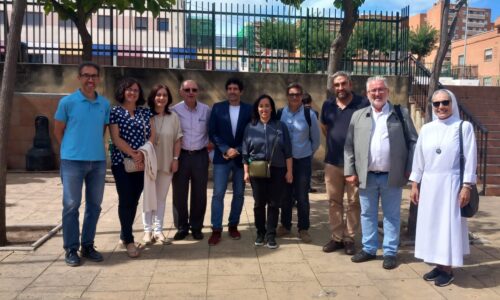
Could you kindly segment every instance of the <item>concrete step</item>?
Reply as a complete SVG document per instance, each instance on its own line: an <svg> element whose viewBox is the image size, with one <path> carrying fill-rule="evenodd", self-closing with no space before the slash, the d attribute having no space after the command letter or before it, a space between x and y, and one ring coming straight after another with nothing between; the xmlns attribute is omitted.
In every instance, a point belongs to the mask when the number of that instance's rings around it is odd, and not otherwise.
<svg viewBox="0 0 500 300"><path fill-rule="evenodd" d="M486 196L500 196L500 185L487 185L486 188ZM480 185L479 187L478 185L478 189L481 189Z"/></svg>

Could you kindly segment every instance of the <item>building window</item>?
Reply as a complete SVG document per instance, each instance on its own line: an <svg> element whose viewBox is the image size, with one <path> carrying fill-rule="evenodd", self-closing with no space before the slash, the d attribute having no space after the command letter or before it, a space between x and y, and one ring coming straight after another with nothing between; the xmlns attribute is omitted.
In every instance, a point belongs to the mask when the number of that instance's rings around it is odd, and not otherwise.
<svg viewBox="0 0 500 300"><path fill-rule="evenodd" d="M59 19L59 27L66 28L72 28L70 27L74 25L74 24L72 20L70 19L65 20L61 19Z"/></svg>
<svg viewBox="0 0 500 300"><path fill-rule="evenodd" d="M2 9L0 12L0 26L5 25L4 23L5 21L4 16L4 12Z"/></svg>
<svg viewBox="0 0 500 300"><path fill-rule="evenodd" d="M169 19L167 18L157 18L157 31L169 31Z"/></svg>
<svg viewBox="0 0 500 300"><path fill-rule="evenodd" d="M23 20L23 25L40 26L44 25L43 24L43 20L42 18L43 16L41 12L26 12L26 13Z"/></svg>
<svg viewBox="0 0 500 300"><path fill-rule="evenodd" d="M148 18L146 17L135 17L135 29L138 30L147 30L148 28Z"/></svg>
<svg viewBox="0 0 500 300"><path fill-rule="evenodd" d="M493 53L492 48L491 48L484 50L484 61L487 62L492 61Z"/></svg>
<svg viewBox="0 0 500 300"><path fill-rule="evenodd" d="M98 20L97 25L98 29L111 29L111 16L98 16Z"/></svg>
<svg viewBox="0 0 500 300"><path fill-rule="evenodd" d="M492 86L492 78L490 77L484 77L483 80L483 85L486 86Z"/></svg>
<svg viewBox="0 0 500 300"><path fill-rule="evenodd" d="M464 55L459 55L458 58L458 65L460 66L464 66L465 64L465 59Z"/></svg>

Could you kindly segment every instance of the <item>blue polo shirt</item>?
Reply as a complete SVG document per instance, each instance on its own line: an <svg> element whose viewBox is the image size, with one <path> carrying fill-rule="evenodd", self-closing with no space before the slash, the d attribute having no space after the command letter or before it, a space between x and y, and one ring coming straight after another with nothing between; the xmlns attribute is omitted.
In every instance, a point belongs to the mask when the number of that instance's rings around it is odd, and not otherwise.
<svg viewBox="0 0 500 300"><path fill-rule="evenodd" d="M106 156L103 137L104 127L109 123L110 107L109 101L96 93L97 97L92 101L86 98L79 89L75 92L62 98L59 103L54 118L59 121L65 123L66 127L63 136L60 152L61 159L69 160L90 161L101 161L106 160Z"/></svg>
<svg viewBox="0 0 500 300"><path fill-rule="evenodd" d="M296 112L291 112L287 106L282 110L281 121L287 125L288 131L291 138L293 158L298 159L304 158L313 155L320 145L320 131L316 114L311 110L309 111L311 119L311 127L307 122L304 115L304 108L302 104Z"/></svg>

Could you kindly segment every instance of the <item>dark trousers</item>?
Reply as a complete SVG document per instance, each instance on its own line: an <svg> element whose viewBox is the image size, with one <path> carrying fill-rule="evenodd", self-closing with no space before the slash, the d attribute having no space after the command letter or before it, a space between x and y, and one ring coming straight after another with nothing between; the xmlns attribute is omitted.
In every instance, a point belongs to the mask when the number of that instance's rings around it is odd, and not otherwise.
<svg viewBox="0 0 500 300"><path fill-rule="evenodd" d="M292 225L292 213L294 198L297 202L297 206L298 224L297 223L298 230L308 230L310 225L310 211L309 192L311 176L311 156L298 159L293 159L293 183L288 187L287 194L281 206L281 223L286 229L290 230Z"/></svg>
<svg viewBox="0 0 500 300"><path fill-rule="evenodd" d="M271 167L271 178L252 178L250 179L253 192L253 196L255 201L254 208L255 224L258 235L275 236L276 234L276 229L278 221L280 204L282 201L285 189L288 187L285 178L286 168L281 168ZM267 223L266 220L266 204L267 206Z"/></svg>
<svg viewBox="0 0 500 300"><path fill-rule="evenodd" d="M127 173L124 168L124 164L119 164L111 167L114 178L119 199L118 212L121 228L120 238L126 244L134 242L133 229L133 225L136 214L138 204L144 185L144 172L139 172Z"/></svg>
<svg viewBox="0 0 500 300"><path fill-rule="evenodd" d="M195 232L202 230L207 202L208 163L209 165L208 152L203 150L192 152L182 150L179 159L179 169L174 175L172 180L173 202L173 215L175 227L181 231L187 231L190 229ZM190 213L188 213L188 195L190 182L191 184Z"/></svg>

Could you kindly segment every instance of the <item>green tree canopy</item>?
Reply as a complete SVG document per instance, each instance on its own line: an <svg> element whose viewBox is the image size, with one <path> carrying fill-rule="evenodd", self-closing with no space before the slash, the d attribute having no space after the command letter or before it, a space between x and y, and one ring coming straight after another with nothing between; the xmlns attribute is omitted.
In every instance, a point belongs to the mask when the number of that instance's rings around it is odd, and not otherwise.
<svg viewBox="0 0 500 300"><path fill-rule="evenodd" d="M320 56L328 55L329 50L332 42L334 38L334 33L330 31L327 23L325 20L317 18L312 18L310 19L302 20L299 27L299 35L298 46L304 56L306 53L311 56L315 56L322 55Z"/></svg>
<svg viewBox="0 0 500 300"><path fill-rule="evenodd" d="M411 53L416 55L419 62L422 58L430 54L432 50L436 47L436 43L438 40L438 31L434 28L427 24L418 27L410 32L409 39L409 46Z"/></svg>
<svg viewBox="0 0 500 300"><path fill-rule="evenodd" d="M261 47L271 49L281 49L290 51L294 51L297 44L297 36L295 27L295 23L282 20L265 19L261 24L258 32L257 39Z"/></svg>

